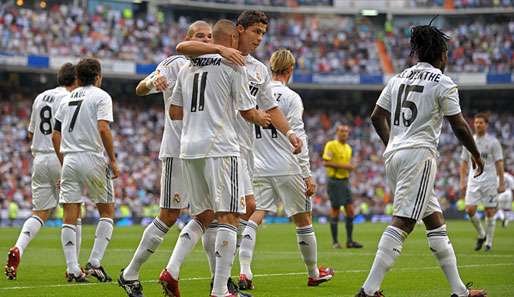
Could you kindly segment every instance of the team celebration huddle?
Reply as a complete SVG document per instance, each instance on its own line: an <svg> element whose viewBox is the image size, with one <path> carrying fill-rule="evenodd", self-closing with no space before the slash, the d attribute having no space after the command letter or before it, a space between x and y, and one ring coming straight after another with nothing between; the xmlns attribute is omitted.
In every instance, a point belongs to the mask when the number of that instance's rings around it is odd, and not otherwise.
<svg viewBox="0 0 514 297"><path fill-rule="evenodd" d="M15 280L24 251L58 205L62 205L64 212L61 236L68 282L86 283L95 278L100 282L118 281L121 294L131 297L144 296L140 273L183 211L187 210L192 218L182 229L160 274L156 276L166 296L181 297L180 271L200 240L210 268L211 291L204 294L214 297L257 296L252 265L259 227L268 213L273 213L281 206L295 226L299 258L306 266L306 286L316 287L338 281L333 269L318 262L318 241L313 225L311 197L317 189L310 168L308 142L303 120L304 107L300 96L288 87L296 65L295 56L288 49L275 49L267 66L252 56L267 32L269 19L262 11L246 10L234 21L223 18L212 25L202 20L190 24L185 39L176 46L177 54L164 59L151 74L139 82L135 91L137 96L163 93L165 123L159 156L162 166L160 186L160 212L144 230L138 246L119 274L101 264L114 232L115 202L113 183L120 174L110 125L114 120L112 98L102 87L102 66L95 58L83 58L77 64L65 63L58 71L58 87L41 93L34 101L28 129L34 157L32 177L33 215L25 221L16 244L9 251L4 273L10 279ZM419 62L391 78L381 93L370 119L385 148L385 178L394 198L392 222L383 232L369 273L361 287L355 288L356 297L383 297L382 281L402 252L403 245L418 222L425 224L428 245L450 285L452 297L486 297L487 293L464 284L459 274L456 257L434 187L437 172L438 144L444 117L462 144L461 188L466 192L466 211L478 233L476 249L492 250L498 193L509 192L514 185L511 178L504 177L503 154L498 140L486 133L488 121L487 115L479 114L474 117L475 136L461 113L457 86L444 72L448 57L448 36L430 24L413 27L410 45ZM326 145L322 158L328 177L328 191L332 204L330 225L334 249L342 248L338 240L337 225L341 206L345 207L347 248L363 248L352 236L354 214L348 180L353 169L351 148L346 142L350 129L346 124L337 127L337 138ZM96 205L100 216L95 233L94 242L85 267L79 264L82 233L81 212L84 190ZM478 203L484 203L486 216L485 231L476 213ZM239 273L239 280L233 281L230 276ZM232 267L236 258L241 267Z"/></svg>

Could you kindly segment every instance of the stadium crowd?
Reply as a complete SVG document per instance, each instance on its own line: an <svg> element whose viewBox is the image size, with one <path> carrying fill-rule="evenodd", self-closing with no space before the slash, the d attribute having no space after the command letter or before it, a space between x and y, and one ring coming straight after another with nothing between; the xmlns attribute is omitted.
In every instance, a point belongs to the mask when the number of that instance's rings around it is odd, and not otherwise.
<svg viewBox="0 0 514 297"><path fill-rule="evenodd" d="M444 30L451 38L449 42L449 57L448 72L460 73L465 72L510 73L514 70L514 19L509 21L498 21L494 23L490 23L484 20L480 21L475 20L471 22L468 20L456 22L449 22L445 25ZM410 30L411 24L407 24L402 26L391 26L388 33L385 38L386 43L388 43L393 60L396 64L396 69L402 69L407 65L412 65L413 59L410 55Z"/></svg>
<svg viewBox="0 0 514 297"><path fill-rule="evenodd" d="M158 157L164 121L162 109L159 105L151 105L141 110L141 102L121 103L115 101L114 111L115 119L113 127L118 163L122 172L120 178L115 181L115 192L118 216L147 216L152 204L158 205L160 189L160 164ZM365 114L353 115L349 113L325 112L307 110L304 117L310 144L311 163L313 175L318 185L317 192L313 199L314 215L321 216L327 215L330 208L326 192L326 177L321 158L323 147L326 141L334 137L336 124L345 123L352 127L350 142L353 148L356 169L351 178L353 194L357 205L366 203L370 213L379 214L387 212L386 205L392 200L384 181L384 174L382 157L383 147ZM20 99L18 95L11 95L10 99L3 99L0 109L0 187L0 211L6 212L11 202L15 203L19 210L24 210L28 214L31 207L31 159L30 144L27 140L27 130L32 100ZM444 208L453 207L459 198L459 159L461 148L446 124L441 135L439 166L436 189ZM502 142L507 168L514 168L514 115L491 114L490 132L495 134ZM87 216L94 216L94 205L87 204Z"/></svg>
<svg viewBox="0 0 514 297"><path fill-rule="evenodd" d="M244 5L251 5L272 6L292 7L305 6L331 6L334 2L331 0L194 0L192 1L210 2L227 4Z"/></svg>
<svg viewBox="0 0 514 297"><path fill-rule="evenodd" d="M82 9L69 5L53 5L45 10L35 10L17 7L12 4L2 4L0 8L0 52L28 55L73 56L80 57L88 55L104 59L114 59L132 61L142 64L157 63L175 52L175 46L182 38L191 20L183 16L174 19L161 12L144 16L111 9L106 5L97 5L93 14L88 14ZM354 74L379 74L383 72L375 41L383 32L368 19L349 16L285 15L279 18L273 18L261 47L257 51L256 56L263 61L267 60L274 49L284 47L291 49L297 58L299 72L307 73ZM510 73L514 67L514 21L506 22L497 21L492 23L484 20L471 23L463 22L455 24L448 22L446 28L452 37L449 70L453 72L483 72ZM409 41L410 33L410 24L401 26L385 26L385 33L388 50L396 64L396 70L411 62Z"/></svg>

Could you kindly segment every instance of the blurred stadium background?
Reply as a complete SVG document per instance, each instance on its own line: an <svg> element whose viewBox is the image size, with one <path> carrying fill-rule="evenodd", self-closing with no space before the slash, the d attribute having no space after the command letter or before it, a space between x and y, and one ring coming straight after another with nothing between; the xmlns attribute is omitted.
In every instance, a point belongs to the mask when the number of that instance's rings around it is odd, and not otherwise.
<svg viewBox="0 0 514 297"><path fill-rule="evenodd" d="M137 82L153 70L158 62L175 53L175 46L182 38L189 23L197 19L214 20L224 17L234 19L244 8L264 10L272 18L268 32L255 57L266 63L274 49L285 46L294 52L298 63L292 86L302 96L305 107L305 122L309 139L312 168L318 187L314 200L314 214L320 223L325 221L330 208L326 193L326 179L320 156L325 142L333 138L337 123L348 123L352 128L350 140L358 168L351 178L355 204L360 214L358 220L387 221L392 210L391 198L385 185L381 154L383 147L371 126L368 117L384 84L390 76L414 62L410 55L409 37L411 25L426 24L435 15L440 15L434 22L451 36L447 73L459 84L462 108L468 117L479 111L490 113L490 131L500 139L504 150L506 169L514 169L514 75L514 1L506 0L214 0L183 1L179 0L123 1L76 0L71 1L3 0L0 9L0 225L21 224L31 211L31 155L27 130L32 101L38 93L56 85L56 69L65 62L76 61L81 57L92 56L101 59L104 75L103 87L113 96L115 119L113 130L122 175L115 183L118 221L120 225L138 224L145 219L152 219L158 212L160 165L158 154L164 122L162 98L160 94L138 99L134 92ZM441 137L439 167L436 189L447 218L464 218L463 202L460 198L458 173L460 146L446 124ZM96 222L97 213L92 205L86 203L85 222ZM57 211L47 225L60 224L61 211ZM267 220L287 221L281 211Z"/></svg>

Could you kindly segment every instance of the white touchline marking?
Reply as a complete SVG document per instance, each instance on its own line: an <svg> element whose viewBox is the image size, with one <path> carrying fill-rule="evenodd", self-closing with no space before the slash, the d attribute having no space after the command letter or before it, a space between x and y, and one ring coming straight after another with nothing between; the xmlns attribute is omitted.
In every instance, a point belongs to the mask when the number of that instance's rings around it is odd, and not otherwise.
<svg viewBox="0 0 514 297"><path fill-rule="evenodd" d="M112 283L89 283L57 284L53 285L31 286L26 286L6 287L0 288L0 290L18 290L27 289L50 288L68 287L83 286L106 285L112 284L117 285L116 280ZM493 266L514 266L514 263L496 263L494 264L475 264L463 265L457 266L460 268L495 267ZM256 277L269 277L284 276L305 275L306 277L306 272L291 272L289 273L258 274L253 275ZM427 266L429 267L413 268L394 268L390 270L394 271L410 271L429 270L440 269L440 266ZM210 277L192 277L180 279L181 282L187 281L210 280ZM364 270L352 270L334 271L338 274L345 273L366 273L370 271L368 269ZM145 281L140 281L143 283L156 283L158 280L147 280Z"/></svg>

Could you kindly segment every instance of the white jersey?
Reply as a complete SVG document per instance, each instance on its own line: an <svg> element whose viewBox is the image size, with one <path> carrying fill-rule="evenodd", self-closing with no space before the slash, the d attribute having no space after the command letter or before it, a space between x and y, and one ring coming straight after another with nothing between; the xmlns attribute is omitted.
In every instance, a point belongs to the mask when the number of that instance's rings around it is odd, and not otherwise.
<svg viewBox="0 0 514 297"><path fill-rule="evenodd" d="M240 67L226 62L220 55L204 55L190 60L180 71L172 96L172 105L183 106L183 123L180 158L191 159L214 157L239 156L240 152L239 140L236 130L236 122L237 110L248 110L254 108L256 104L249 93L247 77L244 67Z"/></svg>
<svg viewBox="0 0 514 297"><path fill-rule="evenodd" d="M57 113L55 119L61 122L61 152L64 154L78 152L92 152L103 156L104 148L97 125L99 120L104 120L109 122L113 122L112 100L110 95L103 90L95 86L89 85L90 86L80 87L71 92L67 97L62 100Z"/></svg>
<svg viewBox="0 0 514 297"><path fill-rule="evenodd" d="M474 173L472 166L470 153L463 147L461 155L461 160L467 162L469 166L468 183L468 187L473 188L481 186L489 186L493 185L497 187L498 183L495 162L503 159L503 155L501 145L497 139L493 136L488 134L483 135L485 136L479 137L475 134L474 137L477 147L484 162L484 170L482 174L475 178L473 177Z"/></svg>
<svg viewBox="0 0 514 297"><path fill-rule="evenodd" d="M269 110L277 106L273 97L273 93L270 84L271 78L267 68L264 64L250 55L248 55L245 60L246 70L248 76L249 88L250 94L260 109ZM237 129L240 140L241 150L251 151L254 146L254 125L253 125L247 121L238 113L237 122Z"/></svg>
<svg viewBox="0 0 514 297"><path fill-rule="evenodd" d="M510 173L506 172L504 172L505 191L504 193L510 192L514 191L514 178Z"/></svg>
<svg viewBox="0 0 514 297"><path fill-rule="evenodd" d="M31 149L33 154L40 153L51 153L55 151L52 142L52 133L54 125L54 118L62 98L69 94L68 90L64 87L58 87L56 88L47 90L37 96L32 106L31 116L28 131L34 134L33 135Z"/></svg>
<svg viewBox="0 0 514 297"><path fill-rule="evenodd" d="M295 156L292 152L292 146L286 136L278 132L275 128L267 129L261 129L263 128L255 125L255 135L256 139L254 152L255 158L255 177L261 177L272 176L295 175L301 174L303 178L310 177L310 168L307 141L307 137L304 128L304 124L302 118L304 109L300 96L279 81L272 81L271 86L275 99L279 107L286 117L291 128L302 140L304 145L300 154Z"/></svg>
<svg viewBox="0 0 514 297"><path fill-rule="evenodd" d="M165 77L169 88L163 92L163 96L165 109L164 118L164 128L160 150L159 157L161 159L168 157L179 157L180 153L180 141L182 126L182 121L172 121L169 116L169 110L171 103L171 96L181 67L187 63L187 57L179 55L168 57L157 66L156 70ZM151 93L156 93L156 91L152 89Z"/></svg>
<svg viewBox="0 0 514 297"><path fill-rule="evenodd" d="M441 131L443 116L451 116L461 113L457 85L439 69L427 63L420 62L412 67L407 69L391 78L380 95L376 104L391 113L390 126L390 138L384 154L386 158L393 152L401 149L414 148L428 148L437 156L437 148Z"/></svg>

